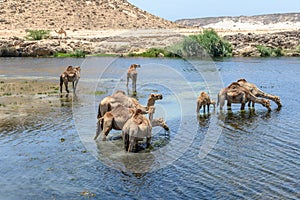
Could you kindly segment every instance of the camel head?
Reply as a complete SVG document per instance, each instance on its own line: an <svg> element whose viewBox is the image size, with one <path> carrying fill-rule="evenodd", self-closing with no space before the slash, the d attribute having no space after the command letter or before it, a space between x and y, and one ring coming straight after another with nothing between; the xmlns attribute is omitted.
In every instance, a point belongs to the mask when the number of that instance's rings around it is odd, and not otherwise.
<svg viewBox="0 0 300 200"><path fill-rule="evenodd" d="M81 70L80 66L75 67L76 70L80 72Z"/></svg>
<svg viewBox="0 0 300 200"><path fill-rule="evenodd" d="M132 68L140 68L142 66L139 64L133 64L129 67Z"/></svg>
<svg viewBox="0 0 300 200"><path fill-rule="evenodd" d="M162 94L151 94L150 93L149 98L151 98L155 100L162 100L163 98Z"/></svg>
<svg viewBox="0 0 300 200"><path fill-rule="evenodd" d="M163 119L165 118L156 118L158 119L154 119L158 122L159 126L163 127L165 131L169 131L169 129L168 125L167 125L165 120Z"/></svg>
<svg viewBox="0 0 300 200"><path fill-rule="evenodd" d="M152 106L154 106L156 100L162 100L163 98L162 94L150 94L148 98L147 107Z"/></svg>
<svg viewBox="0 0 300 200"><path fill-rule="evenodd" d="M263 104L262 105L266 107L267 107L268 110L271 111L271 105L270 100L264 99L262 99Z"/></svg>
<svg viewBox="0 0 300 200"><path fill-rule="evenodd" d="M210 103L211 104L212 104L215 109L216 106L216 101L215 100L211 100Z"/></svg>
<svg viewBox="0 0 300 200"><path fill-rule="evenodd" d="M274 99L275 103L280 107L282 106L281 101L279 96L275 96Z"/></svg>

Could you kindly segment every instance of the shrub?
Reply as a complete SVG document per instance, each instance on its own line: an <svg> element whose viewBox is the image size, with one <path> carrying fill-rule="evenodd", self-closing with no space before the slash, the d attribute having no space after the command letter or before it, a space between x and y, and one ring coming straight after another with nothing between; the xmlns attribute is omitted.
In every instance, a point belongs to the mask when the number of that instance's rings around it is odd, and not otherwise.
<svg viewBox="0 0 300 200"><path fill-rule="evenodd" d="M145 52L136 54L137 53L129 53L128 56L135 57L133 56L149 57L178 57L178 55L176 55L176 54L169 51L165 49L155 48L151 48L146 51Z"/></svg>
<svg viewBox="0 0 300 200"><path fill-rule="evenodd" d="M19 54L17 50L13 47L1 47L0 50L0 57L11 57L18 56Z"/></svg>
<svg viewBox="0 0 300 200"><path fill-rule="evenodd" d="M131 53L127 55L130 56L154 57L158 57L163 54L165 58L166 57L180 57L178 56L187 57L209 57L207 56L216 57L225 57L232 56L232 47L230 43L222 38L213 30L209 29L210 30L204 30L203 34L187 36L180 42L165 48L165 49L152 48L143 53L137 54Z"/></svg>
<svg viewBox="0 0 300 200"><path fill-rule="evenodd" d="M172 49L172 51L177 53L182 56L192 57L195 56L205 57L210 56L215 58L216 57L228 57L232 56L232 47L230 43L219 36L218 35L213 29L208 29L210 30L204 30L202 34L196 35L192 35L185 37L183 41L178 45L174 45L169 49Z"/></svg>
<svg viewBox="0 0 300 200"><path fill-rule="evenodd" d="M261 45L257 45L256 47L259 52L261 57L268 57L272 55L272 49L268 47Z"/></svg>
<svg viewBox="0 0 300 200"><path fill-rule="evenodd" d="M81 50L75 50L75 52L66 53L62 53L58 52L54 54L54 57L59 57L63 58L64 57L69 57L84 58L86 56L85 52Z"/></svg>
<svg viewBox="0 0 300 200"><path fill-rule="evenodd" d="M256 47L259 52L261 57L277 56L282 56L284 55L281 48L277 48L273 49L269 47L263 46L265 45L260 45L256 46Z"/></svg>
<svg viewBox="0 0 300 200"><path fill-rule="evenodd" d="M50 37L50 31L48 30L26 30L27 34L27 36L25 38L29 40L37 40L46 39Z"/></svg>

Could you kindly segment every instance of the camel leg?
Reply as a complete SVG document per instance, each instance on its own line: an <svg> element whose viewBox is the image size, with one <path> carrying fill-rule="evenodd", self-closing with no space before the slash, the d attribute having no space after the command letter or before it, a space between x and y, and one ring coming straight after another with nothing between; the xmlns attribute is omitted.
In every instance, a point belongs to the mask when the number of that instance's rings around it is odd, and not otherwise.
<svg viewBox="0 0 300 200"><path fill-rule="evenodd" d="M205 113L206 112L206 108L205 107L207 106L203 105L203 112Z"/></svg>
<svg viewBox="0 0 300 200"><path fill-rule="evenodd" d="M201 104L199 103L198 102L196 111L198 114L201 108Z"/></svg>
<svg viewBox="0 0 300 200"><path fill-rule="evenodd" d="M127 74L127 80L126 87L128 87L129 81L129 74Z"/></svg>
<svg viewBox="0 0 300 200"><path fill-rule="evenodd" d="M68 81L64 82L66 91L68 92L66 93L69 93L68 86L68 82L66 82Z"/></svg>
<svg viewBox="0 0 300 200"><path fill-rule="evenodd" d="M80 80L76 80L75 83L74 90L74 94L76 90L77 89L77 85L79 81Z"/></svg>
<svg viewBox="0 0 300 200"><path fill-rule="evenodd" d="M146 147L149 148L150 146L151 141L152 137L147 137L146 140Z"/></svg>
<svg viewBox="0 0 300 200"><path fill-rule="evenodd" d="M228 100L227 103L227 110L231 110L231 104Z"/></svg>
<svg viewBox="0 0 300 200"><path fill-rule="evenodd" d="M106 138L109 133L112 129L112 122L109 121L111 120L107 121L105 120L104 122L102 134L102 141L106 141Z"/></svg>
<svg viewBox="0 0 300 200"><path fill-rule="evenodd" d="M209 114L209 110L210 104L207 104L207 111Z"/></svg>
<svg viewBox="0 0 300 200"><path fill-rule="evenodd" d="M135 145L135 141L134 137L129 136L129 141L128 152L132 152L133 150L133 146Z"/></svg>
<svg viewBox="0 0 300 200"><path fill-rule="evenodd" d="M241 110L244 111L245 109L245 103L242 103L241 106Z"/></svg>
<svg viewBox="0 0 300 200"><path fill-rule="evenodd" d="M132 79L132 89L135 94L136 92L136 87L137 75L134 75Z"/></svg>
<svg viewBox="0 0 300 200"><path fill-rule="evenodd" d="M97 129L96 134L94 138L94 140L96 140L102 131L102 130L101 126L102 122L101 123L102 119L99 119L97 123Z"/></svg>
<svg viewBox="0 0 300 200"><path fill-rule="evenodd" d="M73 81L72 83L73 93L75 93L75 82Z"/></svg>
<svg viewBox="0 0 300 200"><path fill-rule="evenodd" d="M61 75L60 78L60 93L62 93L63 79Z"/></svg>

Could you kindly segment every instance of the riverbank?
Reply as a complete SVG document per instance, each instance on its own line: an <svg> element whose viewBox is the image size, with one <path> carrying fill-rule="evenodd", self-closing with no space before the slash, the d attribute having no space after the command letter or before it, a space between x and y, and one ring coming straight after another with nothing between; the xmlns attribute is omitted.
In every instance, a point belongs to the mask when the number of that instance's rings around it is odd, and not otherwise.
<svg viewBox="0 0 300 200"><path fill-rule="evenodd" d="M179 28L175 29L139 29L123 30L119 29L105 30L66 30L66 36L60 35L53 31L50 32L50 37L46 39L34 41L25 40L26 32L23 30L0 30L0 56L8 57L17 56L30 56L34 57L41 56L52 56L58 53L71 53L79 50L88 55L103 54L108 54L125 55L129 53L140 53L150 48L163 48L178 42L186 35L197 34L201 33L203 29L195 28ZM252 56L257 57L261 55L256 46L262 45L272 49L280 49L284 56L300 56L300 52L299 48L300 44L299 40L300 30L286 31L288 30L280 30L279 32L257 31L235 31L218 30L216 31L232 44L233 48L233 56L246 57Z"/></svg>

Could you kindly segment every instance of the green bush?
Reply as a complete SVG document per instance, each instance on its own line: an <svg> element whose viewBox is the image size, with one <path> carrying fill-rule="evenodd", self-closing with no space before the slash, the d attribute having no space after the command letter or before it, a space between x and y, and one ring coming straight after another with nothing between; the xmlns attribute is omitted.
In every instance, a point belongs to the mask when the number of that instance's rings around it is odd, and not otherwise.
<svg viewBox="0 0 300 200"><path fill-rule="evenodd" d="M17 51L14 47L1 47L0 50L0 57L11 57L18 56L19 53Z"/></svg>
<svg viewBox="0 0 300 200"><path fill-rule="evenodd" d="M176 44L171 47L170 48L172 52L176 52L178 54L182 56L192 57L196 56L201 57L206 56L204 57L210 56L215 58L218 57L228 57L232 56L232 47L230 43L219 36L214 30L210 29L206 30L204 30L202 34L196 35L192 35L185 37L183 41L178 45L179 44Z"/></svg>
<svg viewBox="0 0 300 200"><path fill-rule="evenodd" d="M203 34L187 36L180 42L170 46L163 49L155 48L151 48L144 52L139 54L131 53L127 55L129 56L155 57L163 56L166 57L209 57L207 56L214 57L227 57L232 56L232 47L230 43L222 38L213 30L209 29L210 30L204 30Z"/></svg>
<svg viewBox="0 0 300 200"><path fill-rule="evenodd" d="M274 48L267 47L263 45L260 45L256 46L256 47L259 52L261 57L279 56L283 56L284 55L281 48L277 48L273 49Z"/></svg>
<svg viewBox="0 0 300 200"><path fill-rule="evenodd" d="M54 57L69 57L84 58L86 56L85 52L81 50L75 50L75 52L66 53L62 53L58 52L54 54Z"/></svg>
<svg viewBox="0 0 300 200"><path fill-rule="evenodd" d="M155 48L151 48L146 51L142 53L129 53L128 56L132 57L136 56L145 57L178 57L178 55L176 55L176 54L164 49Z"/></svg>
<svg viewBox="0 0 300 200"><path fill-rule="evenodd" d="M256 47L259 52L261 57L268 57L272 55L272 49L268 47L261 45L257 45Z"/></svg>
<svg viewBox="0 0 300 200"><path fill-rule="evenodd" d="M46 39L50 37L50 31L48 30L26 30L27 34L27 36L25 38L29 40L37 40Z"/></svg>

